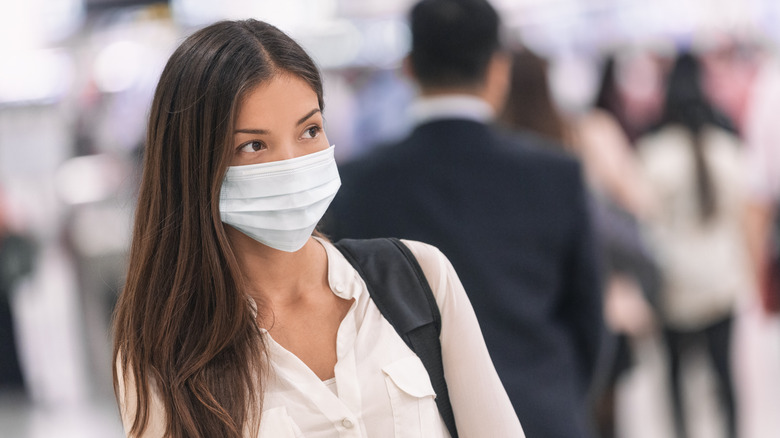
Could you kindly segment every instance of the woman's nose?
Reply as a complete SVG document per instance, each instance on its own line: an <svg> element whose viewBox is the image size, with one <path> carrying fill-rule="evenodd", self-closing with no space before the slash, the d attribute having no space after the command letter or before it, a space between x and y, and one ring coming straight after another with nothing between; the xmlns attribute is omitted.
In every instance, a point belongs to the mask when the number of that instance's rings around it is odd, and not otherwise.
<svg viewBox="0 0 780 438"><path fill-rule="evenodd" d="M279 152L277 160L284 160L296 158L306 153L299 147L295 147L296 145L289 142L280 143L278 150Z"/></svg>

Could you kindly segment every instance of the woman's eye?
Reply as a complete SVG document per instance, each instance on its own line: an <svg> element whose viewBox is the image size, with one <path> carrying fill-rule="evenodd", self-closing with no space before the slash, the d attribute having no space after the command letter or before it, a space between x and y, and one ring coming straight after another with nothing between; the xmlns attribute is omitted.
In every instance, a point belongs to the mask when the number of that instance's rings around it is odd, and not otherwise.
<svg viewBox="0 0 780 438"><path fill-rule="evenodd" d="M316 138L320 131L320 127L316 126L314 126L307 128L304 132L304 138Z"/></svg>
<svg viewBox="0 0 780 438"><path fill-rule="evenodd" d="M256 152L265 149L265 145L262 142L258 141L250 141L240 146L239 150L242 152Z"/></svg>

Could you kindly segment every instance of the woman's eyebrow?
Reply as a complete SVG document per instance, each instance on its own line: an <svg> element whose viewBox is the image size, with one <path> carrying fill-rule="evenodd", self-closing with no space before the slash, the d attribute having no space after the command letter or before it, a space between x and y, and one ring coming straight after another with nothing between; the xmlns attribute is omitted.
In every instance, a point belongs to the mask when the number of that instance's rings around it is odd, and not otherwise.
<svg viewBox="0 0 780 438"><path fill-rule="evenodd" d="M261 135L265 135L270 133L270 131L263 129L236 129L233 134L239 133L243 133ZM315 114L321 111L319 108L315 108L308 113L296 122L296 126L300 125L304 123Z"/></svg>
<svg viewBox="0 0 780 438"><path fill-rule="evenodd" d="M234 129L234 134L241 133L264 135L269 134L269 130L259 129L236 129L235 131Z"/></svg>
<svg viewBox="0 0 780 438"><path fill-rule="evenodd" d="M320 108L315 108L305 115L305 116L298 120L296 126L302 124L316 113L320 112Z"/></svg>

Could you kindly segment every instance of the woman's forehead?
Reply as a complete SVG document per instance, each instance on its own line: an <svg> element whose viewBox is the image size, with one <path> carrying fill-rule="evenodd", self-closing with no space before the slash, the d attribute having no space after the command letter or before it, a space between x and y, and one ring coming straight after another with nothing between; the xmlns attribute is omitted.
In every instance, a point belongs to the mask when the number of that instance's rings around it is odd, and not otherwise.
<svg viewBox="0 0 780 438"><path fill-rule="evenodd" d="M259 84L247 92L238 105L237 123L247 117L253 118L259 115L271 118L287 115L291 112L296 114L302 109L307 112L313 106L319 108L319 100L317 94L307 82L297 76L287 74L275 76Z"/></svg>

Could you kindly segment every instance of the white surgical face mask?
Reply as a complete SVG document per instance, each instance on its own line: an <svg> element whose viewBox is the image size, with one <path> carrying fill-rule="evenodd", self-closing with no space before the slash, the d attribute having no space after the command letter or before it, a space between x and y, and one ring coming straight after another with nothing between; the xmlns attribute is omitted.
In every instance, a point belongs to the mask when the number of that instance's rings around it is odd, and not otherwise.
<svg viewBox="0 0 780 438"><path fill-rule="evenodd" d="M250 165L229 167L222 185L219 205L222 221L263 244L282 251L294 252L303 247L339 189L341 183L334 156L334 146L326 150L286 160Z"/></svg>

